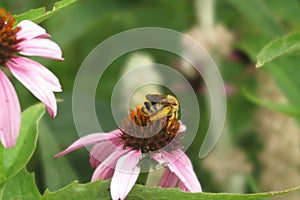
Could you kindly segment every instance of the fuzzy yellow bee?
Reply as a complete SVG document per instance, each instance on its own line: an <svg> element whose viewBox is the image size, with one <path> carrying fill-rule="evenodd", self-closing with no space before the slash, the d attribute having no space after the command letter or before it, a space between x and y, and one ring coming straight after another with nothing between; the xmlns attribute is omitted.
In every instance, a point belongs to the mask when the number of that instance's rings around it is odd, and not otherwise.
<svg viewBox="0 0 300 200"><path fill-rule="evenodd" d="M157 120L165 117L169 124L173 119L177 119L178 115L179 103L177 99L173 96L172 95L152 94L147 94L145 100L143 104L142 110L145 114L150 116L150 120Z"/></svg>

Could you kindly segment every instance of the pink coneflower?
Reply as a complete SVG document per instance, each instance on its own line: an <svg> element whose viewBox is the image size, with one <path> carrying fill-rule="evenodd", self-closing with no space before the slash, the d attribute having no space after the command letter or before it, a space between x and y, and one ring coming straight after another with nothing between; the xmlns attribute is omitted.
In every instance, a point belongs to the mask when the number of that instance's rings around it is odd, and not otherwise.
<svg viewBox="0 0 300 200"><path fill-rule="evenodd" d="M162 119L151 121L149 117L142 112L140 106L136 106L136 110L132 110L126 119L122 121L122 127L111 132L107 133L96 133L85 136L76 141L65 150L55 155L55 159L77 149L90 145L94 145L90 152L90 163L92 167L97 167L92 177L92 182L102 178L104 180L112 178L110 190L112 199L116 200L125 198L132 188L137 180L141 169L139 165L141 159L147 157L162 165L166 166L165 172L157 185L165 188L180 187L182 191L195 192L201 192L201 186L193 170L191 162L179 146L179 140L183 135L186 128L181 122L174 119L170 122Z"/></svg>
<svg viewBox="0 0 300 200"><path fill-rule="evenodd" d="M57 109L56 100L53 92L58 92L62 91L59 81L55 75L42 65L35 61L22 56L20 55L33 56L37 56L59 60L63 60L62 56L62 52L59 46L48 38L50 37L43 28L28 20L25 20L14 26L16 20L11 16L9 12L6 13L4 9L0 8L0 65L3 66L5 71L9 71L15 77L35 96L45 104L48 111L53 119L56 115ZM16 92L13 86L4 72L4 71L0 70L0 135L2 144L5 148L14 146L19 133L21 120L21 110Z"/></svg>

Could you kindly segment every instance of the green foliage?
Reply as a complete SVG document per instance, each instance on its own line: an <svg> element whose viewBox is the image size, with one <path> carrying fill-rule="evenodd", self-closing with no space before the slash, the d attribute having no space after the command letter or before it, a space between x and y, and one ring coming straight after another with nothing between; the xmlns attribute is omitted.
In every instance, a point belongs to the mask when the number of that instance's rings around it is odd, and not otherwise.
<svg viewBox="0 0 300 200"><path fill-rule="evenodd" d="M4 149L1 145L0 150L2 158L0 165L1 173L0 171L1 176L7 179L18 173L22 169L23 169L30 159L36 147L36 145L38 134L37 126L38 122L43 115L45 111L44 105L40 104L31 107L25 110L22 114L22 121L20 133L18 137L17 142L14 148L10 148Z"/></svg>
<svg viewBox="0 0 300 200"><path fill-rule="evenodd" d="M55 120L46 119L40 126L38 161L33 160L39 164L35 175L39 188L48 188L41 199L110 199L109 181L98 181L93 183L81 184L75 182L61 189L61 187L78 178L80 183L90 181L92 170L89 165L86 151L77 151L64 158L53 160L52 156L78 138L72 117L71 101L73 83L80 64L88 53L100 42L117 33L133 28L149 26L156 26L173 29L182 32L188 30L198 23L195 18L197 12L190 1L180 0L175 3L171 0L137 1L119 1L91 0L79 1L64 12L59 12L64 8L72 4L77 0L63 0L56 3L50 12L43 8L34 9L16 16L17 21L28 19L38 23L48 19L43 25L56 41L63 49L65 61L61 63L54 61L43 61L60 79L63 86L64 92L55 95L65 100L59 104L59 114ZM299 51L299 32L293 32L299 30L300 4L298 0L281 0L263 1L259 0L245 1L228 0L230 1L215 1L217 5L215 12L217 18L216 23L221 23L237 36L234 41L234 48L242 52L249 61L226 61L220 60L220 67L223 72L225 82L233 84L237 89L237 93L232 97L228 97L228 118L232 140L242 146L239 142L246 134L251 135L250 139L247 138L247 145L253 141L252 135L257 135L252 113L261 106L286 114L299 120L300 116L300 78L299 56L284 56ZM0 188L3 187L1 197L5 199L37 199L41 197L35 188L33 176L26 172L25 167L31 157L36 146L37 134L37 123L44 112L43 105L37 105L23 112L22 131L18 140L17 149L4 149L0 146ZM281 192L272 192L252 194L207 193L193 194L180 192L179 189L169 189L153 188L136 185L126 199L263 199L293 191L294 189ZM116 126L110 112L110 96L114 85L118 79L128 55L125 55L112 64L101 81L95 98L97 113L101 123L105 130L113 130ZM188 152L193 163L197 168L196 172L205 191L224 191L224 186L219 186L198 167L202 165L197 155L206 126L209 120L209 114L203 93L196 90L202 108L200 127L204 127L199 132ZM253 66L256 61L258 67L263 66L262 70L273 79L288 101L285 105L265 100L255 94L256 87L264 87L263 83L257 86L255 82L257 69ZM178 59L166 53L153 51L149 53L155 58L155 62L175 66L180 68ZM243 192L248 193L258 192L262 190L256 182L261 166L254 162L250 162L256 171L251 174L253 188L247 182ZM32 104L32 95L16 83L16 88L21 99L22 109ZM51 1L44 2L28 0L29 4L23 3L24 4L39 7L44 5L48 8L52 7ZM255 145L245 149L250 158L259 155L258 149ZM4 5L13 5L12 1L3 1ZM193 85L198 89L200 85Z"/></svg>
<svg viewBox="0 0 300 200"><path fill-rule="evenodd" d="M80 184L76 181L59 190L55 192L51 192L48 190L46 190L42 197L42 200L61 199L75 199L73 198L80 199L111 199L110 194L109 187L109 183L111 182L105 181L98 181L91 183L84 184Z"/></svg>
<svg viewBox="0 0 300 200"><path fill-rule="evenodd" d="M45 186L51 190L56 190L66 185L76 179L77 179L77 176L69 162L67 162L67 158L63 157L59 159L53 159L53 157L56 153L60 151L60 149L57 144L57 142L53 136L53 135L49 128L45 122L45 120L42 120L39 125L39 129L42 134L39 135L38 142L39 143L38 154L40 157L43 164L42 166L43 170L43 177L45 177Z"/></svg>
<svg viewBox="0 0 300 200"><path fill-rule="evenodd" d="M292 117L294 117L300 120L300 110L296 109L298 108L289 104L284 104L280 103L272 102L267 101L258 97L254 94L249 91L250 90L244 89L243 92L246 98L247 98L251 101L256 104L267 108L275 111L283 113Z"/></svg>
<svg viewBox="0 0 300 200"><path fill-rule="evenodd" d="M262 48L260 52L258 53L257 58L257 62L256 66L257 68L262 66L266 63L269 62L278 57L289 53L294 53L296 50L298 54L299 53L300 45L300 33L298 32L293 32L283 37L275 39Z"/></svg>
<svg viewBox="0 0 300 200"><path fill-rule="evenodd" d="M30 174L24 169L23 168L20 172L7 181L2 190L2 199L9 200L17 200L15 199L22 200L37 200L41 199L41 196L35 184L34 174Z"/></svg>
<svg viewBox="0 0 300 200"><path fill-rule="evenodd" d="M284 191L272 192L261 193L251 194L240 194L218 193L189 193L180 191L178 188L169 189L165 189L158 187L148 187L140 185L135 185L125 200L135 200L158 199L183 199L206 200L255 200L273 196L277 195L281 195L299 189L300 187ZM43 195L42 200L56 200L79 199L97 200L100 199L111 199L109 189L110 185L110 181L96 181L96 182L85 184L78 184L78 182L74 182L67 186L55 192L51 192L47 190Z"/></svg>
<svg viewBox="0 0 300 200"><path fill-rule="evenodd" d="M260 32L269 36L273 36L279 33L283 33L281 28L275 20L267 3L267 2L259 0L245 1L241 1L229 0L229 1L240 13L240 15L244 16L250 24L247 23L247 25L253 25L249 27L255 29L253 30L262 31ZM254 31L250 29L249 32L250 32Z"/></svg>
<svg viewBox="0 0 300 200"><path fill-rule="evenodd" d="M275 0L275 5L269 1L263 1L255 0L250 2L236 1L230 1L230 4L237 9L241 16L243 16L248 23L244 26L240 26L240 30L243 34L243 38L237 43L237 47L246 53L250 57L253 62L257 62L256 66L259 67L265 65L264 69L275 81L280 90L288 100L288 105L280 105L258 100L261 97L255 97L255 95L251 95L244 93L246 98L260 106L271 108L288 115L297 116L300 109L299 103L300 95L300 84L298 75L300 72L300 68L295 66L299 65L299 59L295 57L281 57L274 62L267 63L277 57L287 54L292 53L298 50L299 42L299 34L295 32L285 35L287 36L280 37L286 31L280 21L276 19L276 13L282 15L287 12L298 19L300 18L300 14L294 8L300 6L299 3L293 0L289 0L289 6L282 9L278 8L285 3L282 1ZM294 20L289 17L286 17L282 19L284 23L296 28ZM254 13L249 13L252 9L258 11Z"/></svg>
<svg viewBox="0 0 300 200"><path fill-rule="evenodd" d="M14 16L18 22L27 19L25 20L30 20L38 24L42 22L53 15L60 11L62 9L77 1L78 0L61 0L63 1L56 2L52 10L50 11L46 11L46 9L44 8L33 9L27 12L23 13L19 15Z"/></svg>

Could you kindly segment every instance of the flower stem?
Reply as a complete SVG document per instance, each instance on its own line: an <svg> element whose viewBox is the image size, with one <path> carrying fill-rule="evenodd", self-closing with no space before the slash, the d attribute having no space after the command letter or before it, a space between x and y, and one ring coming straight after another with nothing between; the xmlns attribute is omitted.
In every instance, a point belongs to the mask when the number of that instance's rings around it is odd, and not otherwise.
<svg viewBox="0 0 300 200"><path fill-rule="evenodd" d="M143 173L140 173L137 181L137 184L146 185L146 184L148 177L150 169L151 164L151 160L149 158L145 157L140 161L139 165L141 169L141 172Z"/></svg>
<svg viewBox="0 0 300 200"><path fill-rule="evenodd" d="M146 185L147 180L148 178L149 172L144 172L146 173L140 173L137 181L137 184Z"/></svg>

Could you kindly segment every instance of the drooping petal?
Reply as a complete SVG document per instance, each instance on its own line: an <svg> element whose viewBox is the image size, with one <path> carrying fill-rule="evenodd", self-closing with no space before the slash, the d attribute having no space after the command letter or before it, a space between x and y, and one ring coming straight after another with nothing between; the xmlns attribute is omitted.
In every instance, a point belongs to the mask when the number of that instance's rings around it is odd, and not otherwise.
<svg viewBox="0 0 300 200"><path fill-rule="evenodd" d="M92 182L98 180L98 179L107 180L112 178L114 173L114 170L116 169L107 166L103 164L100 164L96 169L93 174L92 180L91 180ZM110 163L111 165L114 163ZM114 164L116 164L115 162Z"/></svg>
<svg viewBox="0 0 300 200"><path fill-rule="evenodd" d="M167 167L164 172L158 184L157 185L162 187L165 188L174 188L176 185L179 179L173 172L172 173L168 167Z"/></svg>
<svg viewBox="0 0 300 200"><path fill-rule="evenodd" d="M46 30L40 26L31 21L27 20L23 20L16 26L21 27L21 29L17 34L17 39L21 39L22 38L27 40L30 39L38 37L50 37L50 35L46 33Z"/></svg>
<svg viewBox="0 0 300 200"><path fill-rule="evenodd" d="M116 147L115 147L114 151L97 167L93 174L91 181L95 181L99 179L101 179L105 180L111 178L116 167L116 164L120 157L129 152L130 151L131 151L130 149L122 150L124 149L120 146Z"/></svg>
<svg viewBox="0 0 300 200"><path fill-rule="evenodd" d="M58 79L49 71L40 64L34 61L27 58L21 57L14 57L11 61L7 62L6 65L14 76L35 96L41 101L45 104L48 111L53 119L56 115L57 109L56 99L53 91L61 91L60 85Z"/></svg>
<svg viewBox="0 0 300 200"><path fill-rule="evenodd" d="M116 146L110 142L104 142L102 143L98 143L93 146L90 152L90 163L93 168L96 168L101 163L112 153L113 153L116 148ZM118 139L117 137L116 139Z"/></svg>
<svg viewBox="0 0 300 200"><path fill-rule="evenodd" d="M14 147L16 141L19 134L21 122L21 111L19 101L15 90L13 86L5 74L0 70L0 91L1 89L0 96L0 136L2 143L5 148L10 147Z"/></svg>
<svg viewBox="0 0 300 200"><path fill-rule="evenodd" d="M33 76L35 77L36 81L39 81L39 84L43 85L43 87L46 87L55 92L60 92L62 91L60 83L58 78L49 70L46 67L39 63L33 60L23 57L13 57L13 62L19 64L13 64L13 66L9 65L14 68L12 69L17 68L16 70L21 71L24 73L30 73L32 77Z"/></svg>
<svg viewBox="0 0 300 200"><path fill-rule="evenodd" d="M118 160L115 171L111 183L111 196L113 200L124 200L134 185L139 175L140 169L137 165L141 157L141 152L139 151L132 151L127 154L123 156Z"/></svg>
<svg viewBox="0 0 300 200"><path fill-rule="evenodd" d="M190 191L183 182L179 180L178 182L178 186L182 191L189 192Z"/></svg>
<svg viewBox="0 0 300 200"><path fill-rule="evenodd" d="M173 151L170 153L163 151L161 153L162 156L171 171L177 175L180 180L190 192L202 192L202 190L199 182L193 170L193 167L190 161L183 151L180 149L176 149L178 150Z"/></svg>
<svg viewBox="0 0 300 200"><path fill-rule="evenodd" d="M20 49L19 53L23 55L30 56L36 56L53 59L60 60L64 60L62 57L62 52L59 46L54 42L48 39L42 38L33 38L33 39L21 41L18 45L18 49Z"/></svg>
<svg viewBox="0 0 300 200"><path fill-rule="evenodd" d="M96 133L87 135L77 140L66 149L63 151L59 153L54 156L55 159L65 155L71 152L80 148L88 146L96 143L101 142L107 141L117 137L117 135L113 133L120 133L120 130L118 129L108 133ZM112 144L113 146L113 143Z"/></svg>

